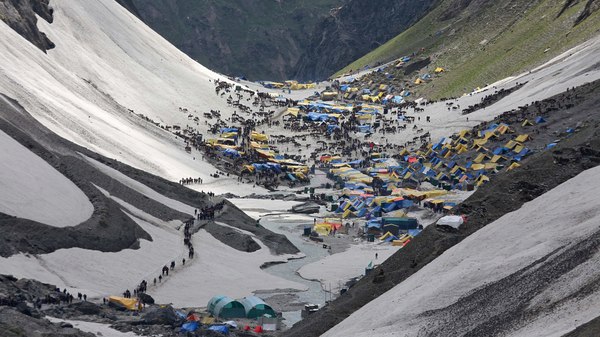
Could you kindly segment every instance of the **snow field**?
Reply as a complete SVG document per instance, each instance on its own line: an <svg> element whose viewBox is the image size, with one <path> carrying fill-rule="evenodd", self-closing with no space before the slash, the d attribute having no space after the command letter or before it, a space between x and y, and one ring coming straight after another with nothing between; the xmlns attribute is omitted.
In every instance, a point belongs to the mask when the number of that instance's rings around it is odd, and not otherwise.
<svg viewBox="0 0 600 337"><path fill-rule="evenodd" d="M56 227L63 227L74 226L90 218L93 212L93 206L84 193L72 182L42 159L0 130L0 211L10 215L35 221Z"/></svg>

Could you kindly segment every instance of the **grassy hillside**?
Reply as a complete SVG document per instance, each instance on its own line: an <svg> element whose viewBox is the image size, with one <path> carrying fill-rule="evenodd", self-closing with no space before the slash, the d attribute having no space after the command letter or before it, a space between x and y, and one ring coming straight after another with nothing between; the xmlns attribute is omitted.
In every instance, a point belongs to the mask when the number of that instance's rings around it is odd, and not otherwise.
<svg viewBox="0 0 600 337"><path fill-rule="evenodd" d="M244 75L256 80L273 79L281 80L286 79L309 43L313 27L329 13L331 9L341 4L345 0L250 0L238 1L216 0L131 0L143 20L152 28L184 52L208 67L223 73L237 76Z"/></svg>
<svg viewBox="0 0 600 337"><path fill-rule="evenodd" d="M528 1L522 0L496 1L442 0L438 6L419 22L393 39L341 70L336 75L341 74L381 62L386 62L422 49L426 53L432 55L433 65L445 67L447 72L440 78L423 86L420 91L434 98L456 96L482 85L529 70L580 43L600 33L600 12L591 10L586 19L576 24L586 6L593 10L598 8L597 0L581 1L568 1L546 0ZM568 2L571 6L564 6Z"/></svg>

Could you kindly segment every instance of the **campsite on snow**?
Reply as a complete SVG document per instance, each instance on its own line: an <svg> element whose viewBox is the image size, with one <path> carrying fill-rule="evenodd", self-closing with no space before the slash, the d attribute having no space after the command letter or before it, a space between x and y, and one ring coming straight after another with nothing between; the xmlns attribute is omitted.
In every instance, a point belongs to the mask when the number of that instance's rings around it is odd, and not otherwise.
<svg viewBox="0 0 600 337"><path fill-rule="evenodd" d="M0 0L0 337L37 336L599 336L600 264L600 167L600 2L595 0L473 1L452 0L388 1L367 8L361 0L172 3L132 0Z"/></svg>

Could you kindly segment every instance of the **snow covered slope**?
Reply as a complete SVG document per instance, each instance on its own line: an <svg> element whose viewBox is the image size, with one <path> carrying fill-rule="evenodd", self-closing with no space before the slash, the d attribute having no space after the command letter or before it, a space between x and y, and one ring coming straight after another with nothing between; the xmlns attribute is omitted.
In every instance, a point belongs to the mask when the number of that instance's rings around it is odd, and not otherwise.
<svg viewBox="0 0 600 337"><path fill-rule="evenodd" d="M593 285L600 279L600 253L599 248L600 199L597 194L600 184L600 166L581 173L581 174L483 228L449 250L402 283L370 303L327 332L324 336L460 336L464 335L509 336L560 336L597 316L597 304L600 299L600 294Z"/></svg>
<svg viewBox="0 0 600 337"><path fill-rule="evenodd" d="M93 207L87 197L77 186L39 157L0 130L0 212L19 217L58 227L74 226L86 220L92 215Z"/></svg>
<svg viewBox="0 0 600 337"><path fill-rule="evenodd" d="M206 185L196 187L218 193L233 189L226 187L237 183L234 179L221 178L216 181L208 175L216 171L212 166L202 161L200 153L186 154L182 140L135 115L140 113L161 124L186 126L196 122L187 118L188 114L201 115L211 109L221 110L224 119L233 112L224 99L216 95L211 80L224 78L193 61L112 0L84 0L80 1L54 0L50 3L54 9L54 21L51 25L40 19L39 26L56 44L56 48L45 54L0 21L0 92L19 101L34 117L60 136L108 157L174 181L187 177L202 177ZM201 130L208 128L202 121L196 127ZM236 187L236 193L250 192ZM189 109L189 113L180 111L179 107Z"/></svg>

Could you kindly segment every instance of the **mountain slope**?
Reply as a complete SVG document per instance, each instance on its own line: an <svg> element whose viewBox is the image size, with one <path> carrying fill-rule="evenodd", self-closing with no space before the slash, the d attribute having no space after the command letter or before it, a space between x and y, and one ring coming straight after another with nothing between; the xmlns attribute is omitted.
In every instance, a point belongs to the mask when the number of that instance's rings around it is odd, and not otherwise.
<svg viewBox="0 0 600 337"><path fill-rule="evenodd" d="M598 34L600 27L600 16L593 1L557 1L541 0L533 1L514 0L501 2L482 0L477 1L445 0L417 23L391 40L344 68L338 74L380 62L385 62L417 52L432 56L434 65L445 67L446 73L431 83L423 85L422 91L434 97L447 97L459 95L472 89L533 68L572 47ZM564 6L568 2L572 6Z"/></svg>
<svg viewBox="0 0 600 337"><path fill-rule="evenodd" d="M410 26L426 13L435 2L434 0L408 1L387 0L374 3L357 0L351 0L318 24L315 29L310 43L302 55L296 67L296 77L300 79L322 79L373 49L381 45Z"/></svg>
<svg viewBox="0 0 600 337"><path fill-rule="evenodd" d="M335 7L339 6L344 0L268 0L225 1L219 0L200 1L188 0L169 1L161 0L144 1L138 0L129 0L135 5L134 9L147 24L192 58L216 71L234 76L245 76L254 80L285 80L291 77L294 67L302 53L308 46L313 27ZM133 6L126 6L131 10Z"/></svg>
<svg viewBox="0 0 600 337"><path fill-rule="evenodd" d="M194 120L188 116L200 116L212 109L221 111L224 119L235 111L223 98L215 95L213 79L226 79L195 62L174 47L114 1L56 1L52 3L54 10L54 20L52 24L42 21L37 22L40 28L57 46L46 54L30 44L24 44L21 36L4 24L0 25L0 47L3 51L0 55L0 92L16 100L39 121L58 135L106 156L173 181L186 177L201 177L206 184L191 187L219 193L228 191L226 186L238 184L233 178L209 176L217 170L200 159L201 153L194 151L190 155L184 151L185 142L164 128L175 125L185 129L188 124L203 133L211 126ZM251 193L243 188L240 193Z"/></svg>
<svg viewBox="0 0 600 337"><path fill-rule="evenodd" d="M151 282L165 264L176 261L177 267L168 280L175 283L179 274L191 276L195 281L217 285L211 291L228 294L234 281L221 277L232 273L244 273L253 280L232 296L246 295L254 290L273 287L303 289L301 285L271 275L261 270L261 264L296 257L298 251L285 237L256 226L255 221L225 200L200 191L236 191L240 193L258 190L239 184L232 178L210 176L217 170L202 159L199 152L186 153L184 140L167 130L165 126L197 123L187 115L220 108L225 118L233 113L226 100L216 95L213 80L226 79L194 62L147 27L142 22L112 0L87 0L81 1L53 0L53 20L38 22L39 27L57 46L46 53L30 42L32 36L19 33L4 22L0 24L0 146L3 150L0 178L0 268L1 272L51 283L75 293L80 291L98 297L134 289L143 279ZM189 246L184 244L184 221L190 221L202 208L213 209L215 222L203 229L207 221L192 221L198 234L191 238L196 246L195 258L182 267L181 260L188 255ZM220 259L219 274L204 273L214 259L203 247L212 247L225 253ZM175 181L190 176L204 178L204 184L187 187ZM203 305L214 293L205 290L195 293L193 305ZM188 298L158 295L164 302L182 303ZM0 12L4 20L17 13ZM205 130L210 127L207 123L196 127ZM218 234L225 231L230 234L227 238Z"/></svg>

